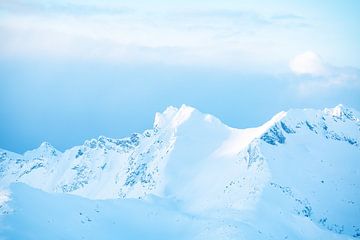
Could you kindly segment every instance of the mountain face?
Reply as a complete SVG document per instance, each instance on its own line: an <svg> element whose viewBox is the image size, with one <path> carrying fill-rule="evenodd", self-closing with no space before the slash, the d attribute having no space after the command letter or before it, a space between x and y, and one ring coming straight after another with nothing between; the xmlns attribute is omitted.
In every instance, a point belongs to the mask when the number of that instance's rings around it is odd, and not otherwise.
<svg viewBox="0 0 360 240"><path fill-rule="evenodd" d="M191 107L183 105L179 108L169 107L162 113L156 113L153 129L147 130L140 134L136 133L127 138L117 139L102 137L86 141L83 145L74 147L62 153L47 143L41 144L39 148L27 152L22 155L0 149L0 186L5 189L12 183L21 182L49 193L67 193L94 200L117 199L146 199L153 196L174 202L184 211L188 213L214 216L218 218L234 214L257 234L255 239L273 239L271 233L284 237L289 235L285 230L290 228L296 238L288 239L325 239L360 238L360 116L357 111L340 105L325 110L303 109L294 109L280 113L258 128L239 129L228 127L214 116L202 113ZM270 224L274 220L278 225Z"/></svg>

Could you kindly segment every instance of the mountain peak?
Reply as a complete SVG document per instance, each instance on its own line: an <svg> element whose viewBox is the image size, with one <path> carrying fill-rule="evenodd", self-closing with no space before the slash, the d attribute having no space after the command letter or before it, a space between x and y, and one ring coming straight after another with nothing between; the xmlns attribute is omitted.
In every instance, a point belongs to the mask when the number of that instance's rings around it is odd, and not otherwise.
<svg viewBox="0 0 360 240"><path fill-rule="evenodd" d="M326 108L323 110L325 113L337 118L344 120L346 118L352 120L357 120L359 116L360 115L356 113L356 111L342 104L339 104L333 108Z"/></svg>
<svg viewBox="0 0 360 240"><path fill-rule="evenodd" d="M45 141L46 142L42 142L38 148L25 152L24 155L27 158L43 157L53 157L58 156L61 152L54 147L49 143Z"/></svg>
<svg viewBox="0 0 360 240"><path fill-rule="evenodd" d="M45 141L41 143L39 147L39 148L44 149L50 149L55 148L48 142Z"/></svg>
<svg viewBox="0 0 360 240"><path fill-rule="evenodd" d="M154 126L154 128L163 128L167 126L173 128L175 128L179 126L183 123L188 119L189 119L193 112L198 110L190 106L184 104L179 108L172 106L167 107L165 111L162 113L157 112L155 115Z"/></svg>

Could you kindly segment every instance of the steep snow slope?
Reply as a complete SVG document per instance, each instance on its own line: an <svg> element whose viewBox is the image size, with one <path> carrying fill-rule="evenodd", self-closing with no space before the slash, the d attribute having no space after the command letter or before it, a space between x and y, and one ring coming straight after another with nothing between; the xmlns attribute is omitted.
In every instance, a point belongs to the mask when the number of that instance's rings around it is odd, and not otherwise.
<svg viewBox="0 0 360 240"><path fill-rule="evenodd" d="M177 205L182 211L225 219L228 211L237 213L230 219L236 219L242 216L240 222L250 226L251 231L260 232L256 239L270 239L275 235L285 237L291 228L292 236L311 239L311 231L318 233L320 227L324 231L351 237L360 237L360 184L360 130L359 113L341 105L331 109L318 110L308 109L303 110L297 109L281 112L260 127L247 129L236 129L228 127L215 117L200 112L193 108L183 105L180 109L170 107L155 116L154 128L124 139L113 139L101 137L87 141L82 146L78 146L61 153L47 143L43 143L39 148L21 155L5 151L0 152L0 185L4 187L13 182L22 182L49 192L70 193L92 199L131 198L144 198L150 194L167 199ZM270 227L277 227L268 222L278 217L278 235ZM241 226L242 231L245 235L247 227ZM294 229L302 232L293 234Z"/></svg>
<svg viewBox="0 0 360 240"><path fill-rule="evenodd" d="M360 126L358 117L355 113L341 106L323 111L306 110L304 111L294 110L289 111L284 119L272 127L269 132L262 136L263 141L259 141L257 145L266 160L272 176L270 182L267 186L262 200L274 206L279 205L279 211L291 210L312 220L324 228L339 233L344 233L354 236L360 236L360 223L359 219L360 213L360 155L359 138Z"/></svg>

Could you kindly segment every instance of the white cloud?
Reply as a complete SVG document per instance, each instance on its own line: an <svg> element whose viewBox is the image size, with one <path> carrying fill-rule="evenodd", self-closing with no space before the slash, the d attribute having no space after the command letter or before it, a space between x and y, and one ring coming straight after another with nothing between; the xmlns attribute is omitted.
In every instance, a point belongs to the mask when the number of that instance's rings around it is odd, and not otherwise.
<svg viewBox="0 0 360 240"><path fill-rule="evenodd" d="M289 65L291 70L296 74L308 74L318 76L323 76L329 73L329 71L328 67L323 61L320 56L315 53L311 51L307 51L294 57L290 62Z"/></svg>
<svg viewBox="0 0 360 240"><path fill-rule="evenodd" d="M296 75L296 82L299 95L306 96L318 93L322 91L326 91L331 90L349 87L359 87L360 83L360 70L355 68L347 67L337 67L327 63L325 63L319 55L311 51L307 51L294 57L289 63L290 70Z"/></svg>

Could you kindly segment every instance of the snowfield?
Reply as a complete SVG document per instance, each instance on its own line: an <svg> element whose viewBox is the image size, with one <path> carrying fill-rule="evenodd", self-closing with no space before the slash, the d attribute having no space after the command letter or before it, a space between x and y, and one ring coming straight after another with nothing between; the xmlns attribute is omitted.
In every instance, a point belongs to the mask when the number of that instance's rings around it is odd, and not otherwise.
<svg viewBox="0 0 360 240"><path fill-rule="evenodd" d="M260 127L245 129L231 128L212 115L202 113L191 107L184 105L179 108L169 107L162 113L156 113L153 129L134 134L127 138L115 139L104 137L88 140L83 145L61 152L45 142L38 148L21 155L0 149L0 202L0 239L310 239L360 239L360 114L355 110L341 105L323 110L305 109L292 109L286 112L281 112Z"/></svg>

